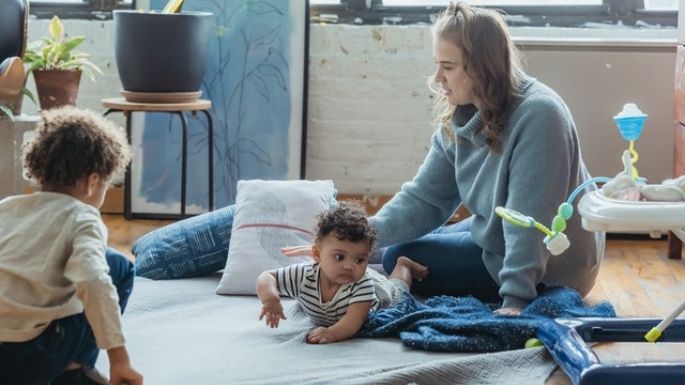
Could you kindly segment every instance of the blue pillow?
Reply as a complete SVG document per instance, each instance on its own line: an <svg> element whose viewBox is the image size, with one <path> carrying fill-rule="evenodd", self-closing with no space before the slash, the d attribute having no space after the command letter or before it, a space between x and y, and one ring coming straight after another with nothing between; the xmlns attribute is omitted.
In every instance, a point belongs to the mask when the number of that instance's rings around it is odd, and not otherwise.
<svg viewBox="0 0 685 385"><path fill-rule="evenodd" d="M135 256L136 275L156 280L163 279L177 279L204 275L222 269L226 264L233 221L235 213L235 205L231 205L224 208L193 217L162 227L151 232L138 239L133 246L132 251Z"/></svg>

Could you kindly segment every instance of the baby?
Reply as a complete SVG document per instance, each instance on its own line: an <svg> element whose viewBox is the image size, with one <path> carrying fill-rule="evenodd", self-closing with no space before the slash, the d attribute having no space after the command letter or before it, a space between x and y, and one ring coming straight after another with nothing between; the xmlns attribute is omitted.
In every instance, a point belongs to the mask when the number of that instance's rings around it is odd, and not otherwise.
<svg viewBox="0 0 685 385"><path fill-rule="evenodd" d="M279 295L285 295L296 299L315 324L319 326L309 332L306 339L308 343L323 344L346 340L355 336L366 320L370 311L391 306L401 297L402 293L408 292L414 279L420 280L427 276L428 268L405 257L400 257L394 269L388 278L371 269L367 269L370 253L378 236L366 218L364 210L358 205L342 202L319 216L316 239L312 249L314 263L299 264L264 272L258 277L256 291L263 305L259 319L265 318L266 324L273 328L278 327L279 321L285 318Z"/></svg>

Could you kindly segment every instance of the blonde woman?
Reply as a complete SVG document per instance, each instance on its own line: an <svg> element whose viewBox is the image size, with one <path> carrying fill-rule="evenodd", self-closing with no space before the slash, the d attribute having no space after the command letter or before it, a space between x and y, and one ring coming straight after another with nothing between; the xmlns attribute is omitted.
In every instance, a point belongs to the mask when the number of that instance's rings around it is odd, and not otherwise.
<svg viewBox="0 0 685 385"><path fill-rule="evenodd" d="M526 75L519 66L516 51L504 21L495 11L470 7L463 3L451 3L434 24L434 51L436 70L431 80L439 99L436 109L438 127L433 135L431 148L413 180L404 184L399 192L371 220L379 234L379 247L388 246L383 255L384 269L390 272L401 255L428 267L430 275L412 286L412 292L427 295L471 295L488 302L501 302L500 314L516 314L537 296L543 286L562 285L574 288L584 296L594 285L604 247L604 235L582 231L578 215L571 219L565 232L572 246L561 255L552 257L545 247L542 233L504 223L495 213L495 206L505 206L544 221L551 221L560 205L575 188L590 177L581 158L578 137L571 113L559 95L539 81ZM473 215L468 220L453 226L441 227L461 202Z"/></svg>

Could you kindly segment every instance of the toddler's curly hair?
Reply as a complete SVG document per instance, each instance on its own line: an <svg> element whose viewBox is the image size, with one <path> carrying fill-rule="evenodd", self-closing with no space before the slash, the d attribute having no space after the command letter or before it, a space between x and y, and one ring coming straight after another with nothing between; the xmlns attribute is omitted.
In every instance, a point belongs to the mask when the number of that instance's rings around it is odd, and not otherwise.
<svg viewBox="0 0 685 385"><path fill-rule="evenodd" d="M364 209L360 204L349 202L339 202L338 205L320 214L317 218L318 219L316 240L318 242L324 237L332 233L336 237L340 240L345 240L353 242L357 242L368 241L370 248L373 248L378 236L376 231L368 220Z"/></svg>
<svg viewBox="0 0 685 385"><path fill-rule="evenodd" d="M28 176L42 185L74 187L78 181L94 172L106 180L126 167L131 160L131 149L123 130L101 116L91 111L77 109L73 107L63 107L42 112L34 138L23 146L23 158L24 168Z"/></svg>

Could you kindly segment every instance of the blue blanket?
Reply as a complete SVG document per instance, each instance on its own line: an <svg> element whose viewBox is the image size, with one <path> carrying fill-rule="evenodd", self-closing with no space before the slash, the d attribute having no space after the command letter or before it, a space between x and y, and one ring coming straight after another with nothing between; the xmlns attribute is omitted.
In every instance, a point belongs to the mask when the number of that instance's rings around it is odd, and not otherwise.
<svg viewBox="0 0 685 385"><path fill-rule="evenodd" d="M361 337L399 337L405 346L416 349L445 352L492 352L523 348L526 341L535 336L538 325L558 317L616 317L615 311L610 303L604 302L592 307L584 305L580 296L576 291L568 288L556 287L545 289L541 295L527 306L519 316L496 315L487 305L472 297L461 297L439 296L429 298L423 303L419 302L410 295L405 295L397 305L371 313L368 320L360 332Z"/></svg>

